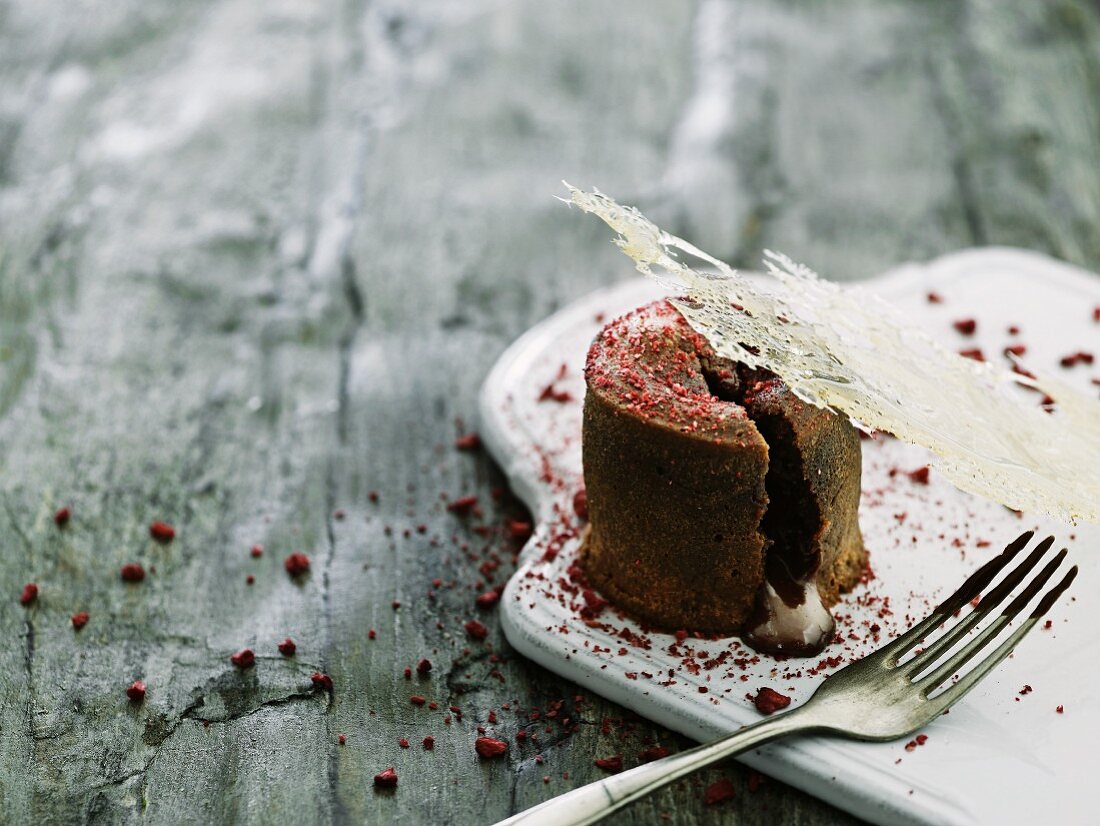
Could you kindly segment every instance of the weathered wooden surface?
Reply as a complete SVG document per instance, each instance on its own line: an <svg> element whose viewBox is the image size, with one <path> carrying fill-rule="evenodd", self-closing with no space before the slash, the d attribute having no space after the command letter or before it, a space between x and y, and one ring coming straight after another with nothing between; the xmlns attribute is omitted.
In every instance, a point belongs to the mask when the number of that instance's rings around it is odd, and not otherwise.
<svg viewBox="0 0 1100 826"><path fill-rule="evenodd" d="M483 615L500 662L463 634L488 546L510 566L507 541L482 538L442 506L441 495L479 494L493 526L517 509L488 495L501 480L485 456L455 453L456 418L473 429L476 388L495 356L526 327L590 288L630 274L601 227L554 202L560 179L603 188L742 266L773 245L837 278L865 277L897 261L987 242L1030 246L1091 267L1100 263L1100 12L1088 3L783 2L599 3L290 0L198 2L10 0L0 7L0 587L0 802L4 822L488 822L597 776L591 759L621 752L629 765L646 742L685 743L641 721L605 734L600 723L623 712L563 682L509 655L491 614ZM843 823L844 815L775 782L748 794L745 770L734 765L676 785L617 818L618 823ZM543 728L516 713L561 699L579 727L570 737L553 724L540 749L512 747L507 760L479 763L471 744L493 708L503 737ZM723 774L734 778L738 799L714 810L703 806L700 788ZM312 575L297 586L282 572L282 557L299 548L312 556ZM461 722L408 703L413 692L465 710ZM141 586L123 585L117 571L128 560L157 568ZM395 794L375 793L370 778L392 764L402 777ZM178 539L162 547L147 537L152 519L175 523ZM259 654L255 670L238 673L227 657L247 644ZM122 691L137 677L150 686L144 706L129 706ZM403 667L431 658L431 676L406 682ZM36 606L22 608L18 591L30 580L42 589ZM314 669L333 675L333 696L311 689ZM274 644L289 634L299 643L297 658L281 659ZM71 505L73 523L58 531L51 514ZM68 617L84 609L92 620L76 635Z"/></svg>

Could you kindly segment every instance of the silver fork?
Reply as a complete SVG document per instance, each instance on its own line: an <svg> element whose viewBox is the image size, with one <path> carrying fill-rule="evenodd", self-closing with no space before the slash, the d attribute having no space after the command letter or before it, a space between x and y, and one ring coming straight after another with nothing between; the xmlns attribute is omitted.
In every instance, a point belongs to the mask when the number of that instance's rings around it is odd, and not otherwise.
<svg viewBox="0 0 1100 826"><path fill-rule="evenodd" d="M764 719L723 738L575 789L500 822L497 826L548 824L571 826L591 824L687 774L780 737L798 733L827 733L860 740L887 741L913 734L959 700L1009 654L1070 585L1077 573L1076 565L1042 597L1024 620L992 651L955 682L952 677L986 648L1035 598L1055 574L1068 552L1064 548L1024 584L1056 541L1053 536L1043 540L987 594L981 594L1033 539L1033 532L1026 532L1010 543L1002 553L979 568L964 584L915 627L862 659L846 666L821 683L809 701L785 713ZM959 611L980 596L976 608L922 650L916 645L952 620ZM1023 588L998 616L955 651L956 646L1023 584Z"/></svg>

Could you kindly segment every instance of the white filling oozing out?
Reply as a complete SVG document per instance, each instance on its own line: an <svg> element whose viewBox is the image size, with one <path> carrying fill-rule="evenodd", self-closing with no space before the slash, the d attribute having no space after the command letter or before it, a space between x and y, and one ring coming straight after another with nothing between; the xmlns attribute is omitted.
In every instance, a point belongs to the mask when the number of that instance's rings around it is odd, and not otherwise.
<svg viewBox="0 0 1100 826"><path fill-rule="evenodd" d="M834 620L823 604L815 580L799 583L803 589L803 599L797 606L791 607L782 599L770 583L765 582L760 595L765 620L750 629L747 635L753 647L778 652L792 652L823 648L829 640L835 628Z"/></svg>

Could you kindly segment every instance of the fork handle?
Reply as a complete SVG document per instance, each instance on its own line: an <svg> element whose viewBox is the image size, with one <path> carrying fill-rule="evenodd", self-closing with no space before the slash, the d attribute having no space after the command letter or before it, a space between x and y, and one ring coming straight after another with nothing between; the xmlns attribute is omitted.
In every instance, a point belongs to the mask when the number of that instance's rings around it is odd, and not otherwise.
<svg viewBox="0 0 1100 826"><path fill-rule="evenodd" d="M796 732L819 728L803 715L804 707L798 707L786 713L761 720L720 739L591 783L551 799L499 822L496 826L581 826L594 823L658 789L692 772L770 741Z"/></svg>

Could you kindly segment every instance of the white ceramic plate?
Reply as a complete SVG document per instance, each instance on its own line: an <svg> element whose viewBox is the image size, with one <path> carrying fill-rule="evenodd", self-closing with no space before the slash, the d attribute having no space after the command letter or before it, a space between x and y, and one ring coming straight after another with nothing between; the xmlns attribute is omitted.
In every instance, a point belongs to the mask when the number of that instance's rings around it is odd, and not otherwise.
<svg viewBox="0 0 1100 826"><path fill-rule="evenodd" d="M903 742L875 744L811 737L775 744L742 756L743 762L867 820L880 824L1097 823L1100 817L1094 768L1100 764L1100 601L1094 598L1100 578L1100 528L1052 524L963 493L932 472L929 485L918 484L905 473L929 463L925 451L893 440L864 442L862 526L876 578L833 608L848 642L831 646L824 655L860 656L927 614L938 599L955 589L970 571L1026 528L1049 530L1065 542L1082 571L1068 598L1054 608L1052 629L1034 631L1013 656L951 712L926 728L927 743L907 752ZM536 530L502 599L502 617L507 638L517 650L542 665L654 721L698 740L711 739L760 718L746 695L765 685L802 700L833 667L816 668L819 659L730 663L753 653L734 640L694 641L700 662L730 651L720 667L692 669L666 649L675 638L649 632L649 649L625 642L616 632L638 627L606 610L595 628L583 622L563 581L578 549L571 500L581 481L580 425L584 354L602 322L661 295L655 284L638 278L591 294L529 331L503 355L485 382L481 397L482 437L537 520ZM1100 364L1061 370L1058 358L1081 349L1100 352L1100 325L1092 321L1093 308L1100 305L1100 277L1033 253L986 248L954 254L925 265L905 265L867 284L956 349L979 347L994 358L1010 343L1026 343L1025 364L1054 372L1093 394ZM978 319L978 333L969 339L955 331L951 322L966 316ZM572 401L538 400L547 385L571 395ZM929 303L929 290L942 294L944 303ZM1013 323L1022 329L1017 337L1005 332ZM881 627L877 643L870 626Z"/></svg>

